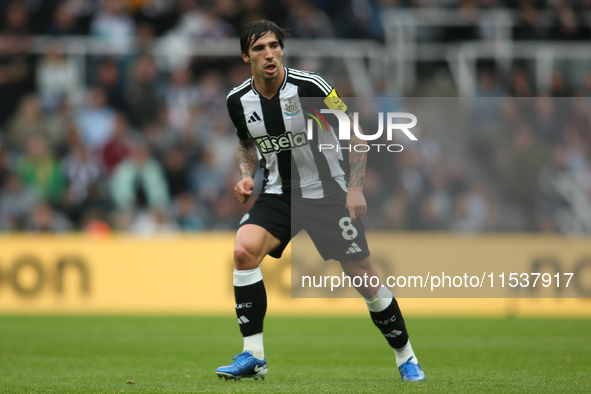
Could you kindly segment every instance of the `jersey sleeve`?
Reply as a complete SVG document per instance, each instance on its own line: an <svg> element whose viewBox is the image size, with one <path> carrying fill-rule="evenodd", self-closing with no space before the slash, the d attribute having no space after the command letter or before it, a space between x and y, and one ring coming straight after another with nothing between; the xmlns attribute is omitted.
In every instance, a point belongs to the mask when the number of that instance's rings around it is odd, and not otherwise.
<svg viewBox="0 0 591 394"><path fill-rule="evenodd" d="M236 100L229 97L227 100L227 107L229 115L235 127L237 136L242 140L250 139L250 137L243 114L242 106L236 104Z"/></svg>
<svg viewBox="0 0 591 394"><path fill-rule="evenodd" d="M307 81L309 82L308 87L308 97L316 97L325 98L329 95L335 90L323 77L316 73L308 73L306 76Z"/></svg>
<svg viewBox="0 0 591 394"><path fill-rule="evenodd" d="M339 110L345 113L349 113L346 105L343 101L338 95L335 88L330 85L325 79L318 74L310 74L310 83L308 87L308 93L309 97L317 97L324 98L324 102L327 108L335 110Z"/></svg>

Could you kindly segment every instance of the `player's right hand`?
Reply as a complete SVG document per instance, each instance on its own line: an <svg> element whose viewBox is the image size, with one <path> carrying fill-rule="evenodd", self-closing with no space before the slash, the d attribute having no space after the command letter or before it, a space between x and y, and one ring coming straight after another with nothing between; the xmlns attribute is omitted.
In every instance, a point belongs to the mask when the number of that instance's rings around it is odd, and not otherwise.
<svg viewBox="0 0 591 394"><path fill-rule="evenodd" d="M246 176L240 181L236 185L234 189L235 193L237 197L242 203L246 203L249 199L252 194L252 190L253 190L255 185L254 181L250 176Z"/></svg>

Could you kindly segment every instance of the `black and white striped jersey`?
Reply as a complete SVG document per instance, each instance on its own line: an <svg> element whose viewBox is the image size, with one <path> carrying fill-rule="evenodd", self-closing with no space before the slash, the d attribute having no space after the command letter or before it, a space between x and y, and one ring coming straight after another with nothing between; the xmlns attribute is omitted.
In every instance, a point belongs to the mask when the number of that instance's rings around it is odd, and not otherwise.
<svg viewBox="0 0 591 394"><path fill-rule="evenodd" d="M307 97L319 97L336 96L336 92L328 82L318 74L286 67L284 80L276 95L271 99L264 98L256 91L252 77L232 90L227 97L227 107L240 139L253 139L256 143L261 166L264 170L263 192L273 194L314 199L327 197L337 191L347 191L341 151L323 149L321 153L318 148L318 144L331 144L335 147L340 143L331 127L330 132L314 133L313 139L308 140L304 113L300 99Z"/></svg>

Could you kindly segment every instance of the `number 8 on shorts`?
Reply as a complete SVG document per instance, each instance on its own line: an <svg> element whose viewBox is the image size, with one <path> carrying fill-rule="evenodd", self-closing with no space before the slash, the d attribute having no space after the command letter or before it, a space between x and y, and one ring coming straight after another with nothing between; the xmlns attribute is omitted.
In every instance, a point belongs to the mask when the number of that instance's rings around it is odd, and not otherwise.
<svg viewBox="0 0 591 394"><path fill-rule="evenodd" d="M358 234L357 230L353 225L350 217L344 217L339 220L339 225L342 230L342 235L345 240L352 240L356 238Z"/></svg>

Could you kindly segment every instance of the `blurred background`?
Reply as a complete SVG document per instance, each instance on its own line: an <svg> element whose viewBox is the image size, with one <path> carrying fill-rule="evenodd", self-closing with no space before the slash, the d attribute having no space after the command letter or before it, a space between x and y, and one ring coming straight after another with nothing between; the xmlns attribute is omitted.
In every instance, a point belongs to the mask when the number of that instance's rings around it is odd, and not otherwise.
<svg viewBox="0 0 591 394"><path fill-rule="evenodd" d="M238 34L247 24L265 17L288 29L284 62L287 66L319 72L362 117L361 124L373 133L378 112L409 112L417 115L416 142L395 139L405 147L401 153L369 154L364 191L369 207L364 221L373 259L382 276L423 275L475 276L495 283L495 293L474 287L470 298L424 287L419 298L399 287L392 288L415 338L413 343L434 387L477 393L485 387L582 392L589 386L591 284L591 0L0 0L0 339L0 392L121 392L171 392L220 391L212 372L240 347L232 279L235 229L252 202L241 205L232 191L240 176L235 158L238 141L225 107L226 94L252 75L240 56ZM261 265L268 294L268 318L265 325L269 356L278 361L275 378L255 390L309 392L344 390L370 391L389 380L391 356L369 321L364 301L351 298L294 298L292 282L305 275L342 275L338 264L323 261L311 246L297 248L297 238L279 260L268 258ZM309 385L319 371L323 371L321 386ZM519 274L519 286L508 281Z"/></svg>
<svg viewBox="0 0 591 394"><path fill-rule="evenodd" d="M235 156L237 140L224 103L228 91L251 75L239 55L238 32L251 22L265 17L289 29L285 61L288 66L319 72L336 87L341 97L394 97L400 108L408 108L408 97L460 97L468 112L468 124L463 131L450 134L435 127L419 127L419 144L384 161L370 156L365 191L370 208L366 221L368 228L418 231L489 232L543 232L572 234L591 233L591 45L591 1L521 0L7 0L0 3L0 232L99 232L123 231L143 234L235 229L248 207L240 204L231 192L239 177Z"/></svg>

